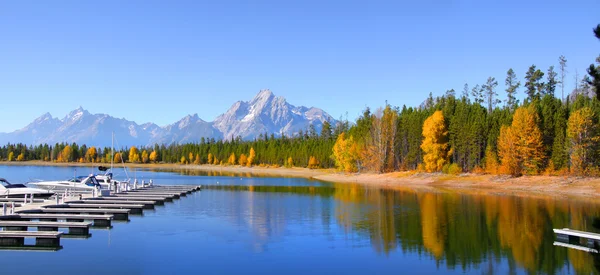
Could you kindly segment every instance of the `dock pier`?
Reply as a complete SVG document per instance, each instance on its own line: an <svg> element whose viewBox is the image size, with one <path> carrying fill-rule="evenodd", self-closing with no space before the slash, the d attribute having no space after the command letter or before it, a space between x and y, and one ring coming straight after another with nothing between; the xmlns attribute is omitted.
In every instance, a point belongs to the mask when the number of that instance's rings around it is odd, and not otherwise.
<svg viewBox="0 0 600 275"><path fill-rule="evenodd" d="M0 198L0 203L4 203L4 213L0 217L0 249L47 250L58 250L63 248L60 243L61 237L91 237L90 229L107 228L112 228L112 221L129 221L129 215L143 215L143 210L155 209L156 205L163 205L168 202L185 197L189 194L202 190L200 186L193 186L177 185L167 186L152 185L142 187L124 192L112 193L108 196L97 197L96 194L78 194L74 196L58 195L52 200L29 199L19 199ZM35 246L25 245L24 238L35 238ZM36 227L38 231L27 231ZM7 212L7 202L9 205L10 213ZM66 232L58 231L65 228Z"/></svg>

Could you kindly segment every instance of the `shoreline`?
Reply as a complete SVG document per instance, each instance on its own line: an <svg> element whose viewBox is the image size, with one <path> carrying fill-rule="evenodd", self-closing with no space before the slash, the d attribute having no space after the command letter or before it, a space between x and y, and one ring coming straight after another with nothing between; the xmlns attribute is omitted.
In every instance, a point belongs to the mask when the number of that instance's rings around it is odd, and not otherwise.
<svg viewBox="0 0 600 275"><path fill-rule="evenodd" d="M542 176L524 176L516 178L498 175L462 174L456 176L436 173L396 172L381 174L364 173L360 174L350 174L338 172L333 169L283 168L227 166L207 165L157 164L136 164L126 163L124 167L163 170L190 170L212 172L243 173L262 175L291 177L306 178L335 183L346 183L390 189L409 189L425 191L437 191L470 193L503 194L525 196L534 196L571 198L594 199L600 198L600 178L586 177ZM46 166L69 167L80 167L107 166L103 163L58 163L38 161L26 161L24 162L0 162L0 165L9 166Z"/></svg>

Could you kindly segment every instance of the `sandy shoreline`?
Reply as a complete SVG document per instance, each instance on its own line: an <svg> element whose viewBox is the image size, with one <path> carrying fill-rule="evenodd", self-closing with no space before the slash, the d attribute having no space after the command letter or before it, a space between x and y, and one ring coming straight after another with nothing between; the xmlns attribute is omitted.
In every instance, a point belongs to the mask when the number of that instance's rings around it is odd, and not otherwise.
<svg viewBox="0 0 600 275"><path fill-rule="evenodd" d="M404 189L408 188L418 190L488 193L500 194L546 196L571 198L600 199L600 178L563 177L553 176L525 176L517 178L513 178L506 176L467 174L456 176L441 174L416 173L412 172L398 172L383 174L373 174L367 173L355 174L339 173L332 169L282 168L250 167L232 166L161 164L132 164L126 163L126 167L162 170L169 170L176 169L236 173L243 173L261 175L309 178L323 181L339 183L351 183L377 187L395 189L400 188ZM29 161L25 162L0 162L0 165L43 166L71 166L89 167L107 164L85 163L57 163L37 161Z"/></svg>

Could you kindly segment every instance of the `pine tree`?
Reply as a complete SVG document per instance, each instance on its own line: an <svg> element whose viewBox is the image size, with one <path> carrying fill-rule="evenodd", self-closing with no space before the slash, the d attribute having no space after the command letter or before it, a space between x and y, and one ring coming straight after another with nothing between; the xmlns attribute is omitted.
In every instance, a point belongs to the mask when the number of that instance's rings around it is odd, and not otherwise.
<svg viewBox="0 0 600 275"><path fill-rule="evenodd" d="M557 83L558 83L556 78L557 74L554 70L554 66L550 66L547 73L547 80L545 90L545 94L550 95L553 97L555 96L555 92Z"/></svg>
<svg viewBox="0 0 600 275"><path fill-rule="evenodd" d="M525 81L526 79L525 85L526 91L528 98L527 98L530 102L540 98L543 92L542 90L545 85L544 83L540 82L544 75L545 74L538 69L537 70L535 65L531 65L528 70L526 74Z"/></svg>
<svg viewBox="0 0 600 275"><path fill-rule="evenodd" d="M565 82L565 78L567 71L566 69L567 65L567 59L564 57L566 56L561 55L559 58L560 71L560 75L561 95L561 100L563 101L565 100L564 93Z"/></svg>
<svg viewBox="0 0 600 275"><path fill-rule="evenodd" d="M511 110L515 110L518 104L518 100L516 98L516 94L520 85L520 83L517 79L517 77L515 73L511 67L507 72L506 80L505 81L507 97L506 102L506 106Z"/></svg>
<svg viewBox="0 0 600 275"><path fill-rule="evenodd" d="M488 113L491 113L496 104L500 102L497 98L497 94L495 90L498 84L494 77L489 77L487 80L486 84L483 85L483 88L485 91L488 107Z"/></svg>

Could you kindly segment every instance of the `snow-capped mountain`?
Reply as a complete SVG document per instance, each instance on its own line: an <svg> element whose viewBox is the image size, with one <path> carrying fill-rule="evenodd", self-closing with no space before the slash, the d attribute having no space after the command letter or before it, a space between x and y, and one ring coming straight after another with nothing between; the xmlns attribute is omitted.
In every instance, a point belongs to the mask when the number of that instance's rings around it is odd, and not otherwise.
<svg viewBox="0 0 600 275"><path fill-rule="evenodd" d="M297 107L286 102L285 98L275 96L270 90L263 90L256 95L252 100L248 102L238 101L225 113L216 118L213 126L221 132L226 139L233 138L239 136L243 139L252 139L264 133L271 134L291 136L297 133L301 130L306 130L311 123L318 132L325 121L336 122L332 117L322 110L317 108Z"/></svg>
<svg viewBox="0 0 600 275"><path fill-rule="evenodd" d="M322 110L317 108L297 107L290 104L282 97L278 97L268 90L262 90L249 102L238 101L225 113L217 117L213 123L202 120L197 114L187 116L172 124L161 127L153 123L138 124L132 121L112 117L106 114L92 114L81 107L71 112L61 119L55 118L48 113L44 114L22 129L9 133L0 133L0 144L13 143L38 144L46 143L51 144L62 142L84 144L98 146L111 146L111 133L114 131L118 146L144 145L199 142L201 138L230 139L240 136L244 139L252 139L262 134L270 134L291 136L307 129L312 124L316 130L320 131L324 122L337 123L332 117Z"/></svg>

